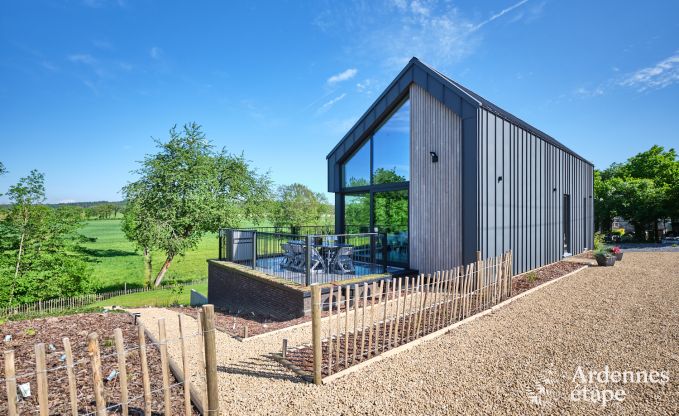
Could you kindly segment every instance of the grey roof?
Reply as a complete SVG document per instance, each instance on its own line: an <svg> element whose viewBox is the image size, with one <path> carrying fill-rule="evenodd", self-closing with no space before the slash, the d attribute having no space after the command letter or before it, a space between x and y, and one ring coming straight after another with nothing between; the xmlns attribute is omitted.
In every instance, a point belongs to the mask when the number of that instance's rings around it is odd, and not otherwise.
<svg viewBox="0 0 679 416"><path fill-rule="evenodd" d="M403 92L410 83L415 83L429 92L462 117L462 101L476 108L483 108L528 131L560 149L593 166L593 164L551 136L533 126L496 105L434 69L413 57L400 73L332 150L327 154L327 160L334 156L336 161L353 150L354 143L369 129L369 125L377 121L389 109L389 104L394 101L395 96ZM460 103L450 99L451 93L459 97ZM334 155L340 148L342 155ZM443 87L441 91L438 87ZM423 72L424 76L419 74Z"/></svg>

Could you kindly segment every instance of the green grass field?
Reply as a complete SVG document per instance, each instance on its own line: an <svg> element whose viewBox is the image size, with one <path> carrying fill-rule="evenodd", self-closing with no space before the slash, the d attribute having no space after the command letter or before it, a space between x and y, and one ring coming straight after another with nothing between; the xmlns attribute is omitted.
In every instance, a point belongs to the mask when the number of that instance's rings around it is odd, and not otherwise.
<svg viewBox="0 0 679 416"><path fill-rule="evenodd" d="M90 305L93 307L114 306L112 305L131 308L133 307L156 306L164 306L174 304L190 305L190 291L193 289L202 294L207 295L207 281L183 287L183 292L179 294L169 289L162 289L158 290L118 296Z"/></svg>
<svg viewBox="0 0 679 416"><path fill-rule="evenodd" d="M120 289L127 283L128 288L144 286L144 272L143 257L133 244L126 239L121 229L121 220L117 219L97 220L88 221L81 231L84 236L97 239L84 245L94 260L93 267L93 277L97 283L99 291L104 291ZM164 280L188 281L207 278L207 259L218 257L218 242L215 234L205 236L196 248L185 255L175 258ZM158 272L164 260L163 252L153 252L153 263L154 275ZM187 287L186 292L191 292Z"/></svg>

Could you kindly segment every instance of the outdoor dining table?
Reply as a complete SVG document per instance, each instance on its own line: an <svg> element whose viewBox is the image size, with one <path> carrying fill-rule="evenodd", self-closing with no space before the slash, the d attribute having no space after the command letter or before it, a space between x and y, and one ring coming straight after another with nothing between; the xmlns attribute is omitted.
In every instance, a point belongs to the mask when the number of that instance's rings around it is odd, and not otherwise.
<svg viewBox="0 0 679 416"><path fill-rule="evenodd" d="M335 258L340 248L345 247L352 247L351 244L340 243L330 242L325 241L321 243L312 243L312 246L320 250L325 263L324 266L326 272L330 272L334 263ZM291 240L287 242L290 244L303 245L301 246L306 247L306 241L300 240Z"/></svg>

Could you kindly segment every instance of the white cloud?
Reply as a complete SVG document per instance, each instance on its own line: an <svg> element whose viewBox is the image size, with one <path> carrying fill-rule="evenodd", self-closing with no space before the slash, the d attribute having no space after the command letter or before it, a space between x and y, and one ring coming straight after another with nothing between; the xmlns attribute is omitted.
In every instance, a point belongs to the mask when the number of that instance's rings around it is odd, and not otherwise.
<svg viewBox="0 0 679 416"><path fill-rule="evenodd" d="M92 66L97 64L97 59L90 55L85 53L80 53L76 54L73 54L68 56L68 60L74 63L76 63L88 65Z"/></svg>
<svg viewBox="0 0 679 416"><path fill-rule="evenodd" d="M318 109L317 114L321 114L326 112L333 106L338 102L345 98L348 95L345 93L343 93L338 96L330 100L325 103Z"/></svg>
<svg viewBox="0 0 679 416"><path fill-rule="evenodd" d="M464 14L451 2L446 0L385 0L367 2L359 1L333 3L331 7L322 11L313 22L330 36L342 36L345 50L357 59L368 59L372 61L380 61L390 72L404 66L413 55L436 67L444 67L458 62L473 52L481 40L480 29L488 24L505 16L523 12L522 8L530 0L520 0L485 19L480 21ZM344 38L352 40L348 44Z"/></svg>
<svg viewBox="0 0 679 416"><path fill-rule="evenodd" d="M522 0L517 3L504 9L497 13L493 15L489 18L475 25L472 29L472 31L476 31L487 24L499 18L517 8L528 2L530 0Z"/></svg>
<svg viewBox="0 0 679 416"><path fill-rule="evenodd" d="M159 60L162 56L162 55L163 52L161 48L155 46L151 48L149 52L150 57L155 60Z"/></svg>
<svg viewBox="0 0 679 416"><path fill-rule="evenodd" d="M344 81L348 80L354 77L358 72L358 70L354 68L351 68L344 71L334 75L329 78L328 77L327 83L331 85Z"/></svg>
<svg viewBox="0 0 679 416"><path fill-rule="evenodd" d="M572 93L576 96L582 98L587 98L599 96L603 95L606 92L602 86L598 86L594 88L579 87Z"/></svg>
<svg viewBox="0 0 679 416"><path fill-rule="evenodd" d="M374 82L370 79L364 79L366 80L357 83L356 86L356 90L359 92L371 92L372 87L374 86Z"/></svg>
<svg viewBox="0 0 679 416"><path fill-rule="evenodd" d="M649 89L659 89L664 88L679 82L679 51L673 55L659 62L654 66L643 68L631 74L619 82L620 85L635 88L639 91L643 91Z"/></svg>

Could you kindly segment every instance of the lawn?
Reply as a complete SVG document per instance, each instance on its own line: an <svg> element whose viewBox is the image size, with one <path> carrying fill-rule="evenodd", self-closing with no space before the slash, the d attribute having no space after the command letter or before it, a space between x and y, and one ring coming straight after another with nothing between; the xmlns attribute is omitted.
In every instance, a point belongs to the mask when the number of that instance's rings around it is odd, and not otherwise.
<svg viewBox="0 0 679 416"><path fill-rule="evenodd" d="M120 289L127 283L128 288L144 286L144 272L143 257L133 244L126 239L120 227L121 219L111 219L109 220L96 220L88 221L81 231L84 236L97 239L84 245L93 259L93 276L98 285L100 291ZM207 278L207 259L218 257L218 243L215 233L205 236L196 248L185 255L175 258L164 280L188 281ZM154 274L158 272L164 260L163 252L158 251L153 253L153 264Z"/></svg>
<svg viewBox="0 0 679 416"><path fill-rule="evenodd" d="M132 308L136 307L153 306L164 306L174 304L189 305L190 301L190 295L191 289L195 290L203 295L207 295L207 281L192 285L184 286L181 294L169 289L162 289L119 296L95 303L91 307L116 306L120 306Z"/></svg>

